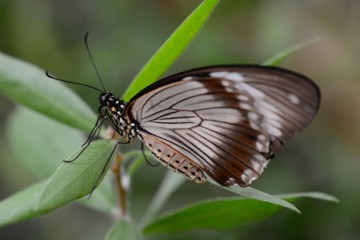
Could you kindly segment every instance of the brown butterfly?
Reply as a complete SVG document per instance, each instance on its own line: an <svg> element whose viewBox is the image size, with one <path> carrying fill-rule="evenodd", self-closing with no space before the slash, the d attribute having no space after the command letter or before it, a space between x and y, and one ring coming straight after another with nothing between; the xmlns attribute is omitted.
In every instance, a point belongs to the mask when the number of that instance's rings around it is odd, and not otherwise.
<svg viewBox="0 0 360 240"><path fill-rule="evenodd" d="M47 71L47 76L60 81L84 86L100 91L100 103L98 119L83 149L76 158L67 162L75 160L86 148L94 138L103 123L107 121L118 134L124 139L123 143L130 143L135 137L139 138L161 163L194 181L200 183L205 182L208 176L221 185L226 186L237 185L245 187L261 176L269 161L280 147L293 136L304 128L312 121L318 110L320 101L320 90L312 80L298 73L275 67L269 67L254 65L229 65L198 68L173 75L160 80L148 86L133 97L129 102L125 102L121 99L106 91L96 68L88 47L86 33L85 38L86 48L99 79L103 90L86 84L72 82L50 76Z"/></svg>
<svg viewBox="0 0 360 240"><path fill-rule="evenodd" d="M106 91L101 91L100 100L99 116L96 128L107 120L117 133L125 139L125 143L130 143L135 137L139 138L161 163L194 181L200 183L205 182L208 176L221 185L228 186L236 184L244 187L250 185L253 181L261 176L269 161L280 147L293 136L304 128L312 121L319 107L320 97L320 91L315 83L303 75L281 68L252 65L229 65L199 68L176 74L158 81L142 90L127 103Z"/></svg>

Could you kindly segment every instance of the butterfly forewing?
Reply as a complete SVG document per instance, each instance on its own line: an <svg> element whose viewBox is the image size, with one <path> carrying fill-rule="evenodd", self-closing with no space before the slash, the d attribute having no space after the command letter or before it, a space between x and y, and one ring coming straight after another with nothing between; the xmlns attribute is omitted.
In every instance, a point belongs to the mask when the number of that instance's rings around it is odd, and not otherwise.
<svg viewBox="0 0 360 240"><path fill-rule="evenodd" d="M254 66L220 66L192 70L171 76L155 83L146 88L134 97L127 106L126 111L129 122L134 121L138 124L139 137L154 154L158 150L148 146L149 141L183 157L191 165L196 166L197 170L205 173L222 185L230 185L237 184L245 187L261 175L269 160L277 149L290 138L310 123L317 111L320 99L319 90L313 82L302 75L278 68ZM178 169L175 165L170 168Z"/></svg>

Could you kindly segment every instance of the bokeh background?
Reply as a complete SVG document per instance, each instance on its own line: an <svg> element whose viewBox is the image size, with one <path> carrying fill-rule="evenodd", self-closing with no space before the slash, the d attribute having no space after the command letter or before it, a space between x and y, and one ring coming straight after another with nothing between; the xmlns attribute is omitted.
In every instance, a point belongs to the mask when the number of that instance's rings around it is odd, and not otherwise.
<svg viewBox="0 0 360 240"><path fill-rule="evenodd" d="M312 36L320 36L322 40L305 48L286 60L281 66L300 72L315 80L322 90L322 101L319 114L312 125L284 147L268 167L263 177L253 186L268 193L281 193L317 190L333 194L342 201L338 204L305 199L296 205L303 211L301 215L287 211L272 220L226 232L201 231L173 236L155 236L150 239L338 239L360 239L360 193L359 189L360 177L360 64L360 0L320 0L316 1L278 0L267 1L253 0L222 1L202 31L185 53L170 70L168 74L200 66L235 63L260 63L286 48ZM97 1L79 0L75 1L35 0L31 1L11 0L0 0L0 51L32 63L63 78L93 85L99 85L84 48L83 37L85 32L90 31L90 44L96 63L108 89L121 96L127 85L144 64L183 20L201 2L186 0L150 0ZM38 219L6 227L0 229L0 239L101 239L112 224L112 220L103 214L76 204L72 204ZM0 200L39 180L26 172L18 163L6 136L7 124L17 104L0 95ZM134 189L130 203L136 217L151 198L165 169L143 166L133 181ZM210 186L198 186L187 182L171 199L171 204L177 206L209 197L229 195ZM84 98L97 111L97 95L85 88L70 86Z"/></svg>

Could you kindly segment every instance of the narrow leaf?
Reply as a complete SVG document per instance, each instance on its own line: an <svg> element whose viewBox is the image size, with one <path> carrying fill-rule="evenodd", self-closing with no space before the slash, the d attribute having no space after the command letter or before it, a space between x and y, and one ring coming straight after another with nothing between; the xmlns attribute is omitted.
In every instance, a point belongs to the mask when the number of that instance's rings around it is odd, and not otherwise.
<svg viewBox="0 0 360 240"><path fill-rule="evenodd" d="M215 8L219 1L220 0L204 0L198 8L194 10L192 14L182 23L142 69L125 93L123 97L127 101L143 88L159 79L166 71L184 51L203 26L210 15Z"/></svg>
<svg viewBox="0 0 360 240"><path fill-rule="evenodd" d="M337 203L341 202L337 198L331 195L325 193L319 192L300 192L298 193L294 193L279 195L277 195L277 197L285 199L289 199L304 198L306 197L320 200L333 202Z"/></svg>
<svg viewBox="0 0 360 240"><path fill-rule="evenodd" d="M71 126L84 131L91 131L95 121L95 116L91 109L74 93L60 82L50 79L46 76L44 71L35 66L20 60L1 53L0 54L0 93L21 104L50 117Z"/></svg>
<svg viewBox="0 0 360 240"><path fill-rule="evenodd" d="M279 65L287 58L294 53L303 48L307 46L320 40L321 40L321 38L317 36L315 36L310 38L309 38L301 42L282 51L264 62L262 65L267 66L275 66Z"/></svg>
<svg viewBox="0 0 360 240"><path fill-rule="evenodd" d="M232 187L223 187L223 188L246 197L251 198L265 202L266 202L284 207L294 211L298 213L300 213L300 211L292 204L280 198L261 191L250 187L244 188L239 187L235 186L230 186Z"/></svg>
<svg viewBox="0 0 360 240"><path fill-rule="evenodd" d="M224 189L246 197L256 199L265 202L267 202L287 208L296 212L300 213L300 212L295 206L288 202L282 199L277 197L261 191L250 187L243 188L235 185L233 186L228 187L222 186L216 183L216 182L209 178L208 181L213 184Z"/></svg>
<svg viewBox="0 0 360 240"><path fill-rule="evenodd" d="M141 235L134 224L124 220L117 223L117 224L113 226L106 236L105 240L139 240L143 239Z"/></svg>
<svg viewBox="0 0 360 240"><path fill-rule="evenodd" d="M110 163L106 165L107 161L111 154L114 144L112 141L106 140L101 140L94 142L82 153L78 159L71 163L62 163L50 179L40 197L37 210L42 211L49 211L53 209L58 208L73 201L89 194L94 186L99 176L103 178L109 167ZM73 159L78 153L74 153L69 159ZM106 166L105 172L102 170Z"/></svg>
<svg viewBox="0 0 360 240"><path fill-rule="evenodd" d="M198 203L167 214L159 218L144 228L144 234L165 233L176 233L194 230L207 229L224 231L240 227L249 224L263 221L277 215L285 209L281 206L259 201L253 199L235 198L229 198L223 199L202 202ZM319 195L304 193L295 194L286 199L289 200L297 200L304 197L310 197L314 196L318 199Z"/></svg>

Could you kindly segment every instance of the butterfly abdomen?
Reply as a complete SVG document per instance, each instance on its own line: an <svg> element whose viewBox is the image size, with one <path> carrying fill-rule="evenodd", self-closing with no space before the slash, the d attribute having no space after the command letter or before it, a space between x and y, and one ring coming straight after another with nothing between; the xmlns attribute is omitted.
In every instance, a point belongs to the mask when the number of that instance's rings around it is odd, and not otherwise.
<svg viewBox="0 0 360 240"><path fill-rule="evenodd" d="M207 180L203 172L199 166L183 155L156 139L151 137L142 135L141 139L149 150L150 150L157 159L159 159L162 164L184 175L194 182L198 183L203 183Z"/></svg>

